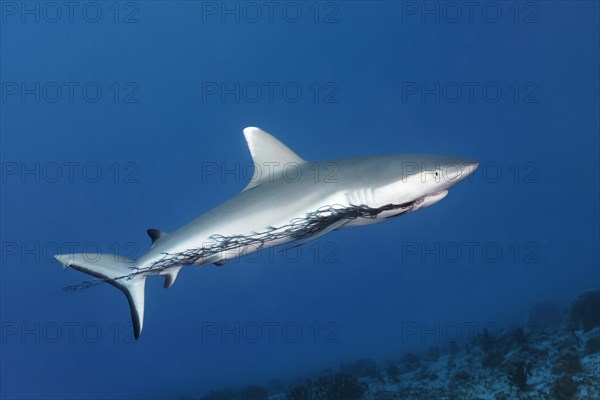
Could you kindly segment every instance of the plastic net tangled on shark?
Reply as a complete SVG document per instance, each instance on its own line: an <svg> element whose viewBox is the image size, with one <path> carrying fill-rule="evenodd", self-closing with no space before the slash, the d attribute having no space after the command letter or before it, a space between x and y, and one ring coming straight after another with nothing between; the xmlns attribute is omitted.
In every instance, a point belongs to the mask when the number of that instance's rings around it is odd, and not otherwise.
<svg viewBox="0 0 600 400"><path fill-rule="evenodd" d="M360 218L375 218L384 211L400 210L395 216L401 215L412 210L415 202L400 204L390 204L376 208L369 207L365 205L353 205L349 207L338 205L326 206L309 213L303 218L295 218L288 224L278 227L270 227L262 232L257 232L251 235L233 235L225 236L218 234L210 236L212 242L206 243L200 248L189 249L178 253L164 253L163 258L145 268L130 267L130 272L111 279L99 278L64 287L63 290L69 292L78 292L109 281L130 280L140 274L157 274L171 267L195 264L199 260L205 260L222 253L241 248L255 248L260 251L266 243L288 238L298 242L290 247L296 247L339 227L348 221Z"/></svg>

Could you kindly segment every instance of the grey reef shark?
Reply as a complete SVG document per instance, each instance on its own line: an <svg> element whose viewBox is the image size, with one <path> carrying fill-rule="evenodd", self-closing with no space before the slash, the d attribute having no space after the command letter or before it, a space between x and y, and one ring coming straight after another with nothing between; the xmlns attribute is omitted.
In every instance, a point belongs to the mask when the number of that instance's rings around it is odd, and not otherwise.
<svg viewBox="0 0 600 400"><path fill-rule="evenodd" d="M405 154L347 158L319 161L307 161L270 134L256 127L248 127L243 130L254 164L254 174L248 185L237 195L169 234L155 228L147 231L152 241L151 248L137 260L109 254L78 253L54 256L66 270L68 266L97 278L65 289L76 290L106 282L120 289L125 295L129 303L135 338L139 339L143 328L145 287L146 277L157 275L164 277L164 288L171 288L183 266L213 264L220 266L233 258L270 247L289 243L287 248L301 245L333 231L350 227L380 223L437 203L447 195L448 189L471 174L478 166L478 162L454 157L420 154Z"/></svg>

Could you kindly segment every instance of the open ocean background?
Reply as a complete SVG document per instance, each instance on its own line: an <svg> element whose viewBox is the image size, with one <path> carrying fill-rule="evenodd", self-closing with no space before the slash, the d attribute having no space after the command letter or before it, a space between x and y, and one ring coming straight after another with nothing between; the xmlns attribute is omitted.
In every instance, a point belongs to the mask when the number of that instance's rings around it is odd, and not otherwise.
<svg viewBox="0 0 600 400"><path fill-rule="evenodd" d="M173 1L51 3L2 1L0 35L1 127L1 306L0 397L8 399L127 399L199 396L211 389L288 380L363 357L383 361L407 351L469 338L470 330L526 323L530 305L545 299L566 306L580 291L599 288L599 2L591 1L477 2L473 14L462 3L373 1L264 3ZM221 267L185 268L172 288L164 290L162 277L147 280L144 332L139 343L132 339L129 310L123 295L107 284L74 294L60 290L89 278L74 270L64 272L51 256L72 251L115 252L137 258L149 248L148 227L172 231L241 191L250 177L250 155L241 132L245 126L258 126L276 136L301 156L311 160L391 153L433 153L476 159L482 163L474 176L452 188L446 200L388 223L334 232L288 256L271 250Z"/></svg>

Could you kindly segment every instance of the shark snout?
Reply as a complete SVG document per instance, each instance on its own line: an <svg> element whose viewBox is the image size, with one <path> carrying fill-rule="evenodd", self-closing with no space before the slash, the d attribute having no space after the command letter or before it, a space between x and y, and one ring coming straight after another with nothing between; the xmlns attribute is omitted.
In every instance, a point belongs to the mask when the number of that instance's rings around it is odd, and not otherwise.
<svg viewBox="0 0 600 400"><path fill-rule="evenodd" d="M445 182L445 187L450 187L461 181L473 173L477 169L479 165L479 161L466 160L462 160L458 162L452 162L445 165L442 169L442 178Z"/></svg>
<svg viewBox="0 0 600 400"><path fill-rule="evenodd" d="M479 164L479 162L477 161L468 161L464 163L464 170L465 168L464 175L465 177L470 175L478 168Z"/></svg>
<svg viewBox="0 0 600 400"><path fill-rule="evenodd" d="M73 255L71 254L65 254L61 255L54 255L54 258L62 265L63 269L67 269L70 265L73 260Z"/></svg>

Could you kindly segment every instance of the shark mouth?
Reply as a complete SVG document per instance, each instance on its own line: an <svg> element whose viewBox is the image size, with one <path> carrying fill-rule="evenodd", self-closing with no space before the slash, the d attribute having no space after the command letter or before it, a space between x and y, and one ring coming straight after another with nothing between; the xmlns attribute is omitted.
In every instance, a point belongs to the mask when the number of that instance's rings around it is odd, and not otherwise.
<svg viewBox="0 0 600 400"><path fill-rule="evenodd" d="M431 193L423 197L423 199L426 198L431 197L435 197L443 194L445 196L447 194L448 190L446 189L443 190Z"/></svg>
<svg viewBox="0 0 600 400"><path fill-rule="evenodd" d="M449 190L441 190L443 191L438 191L424 196L416 200L415 203L414 210L430 206L438 202L447 196Z"/></svg>
<svg viewBox="0 0 600 400"><path fill-rule="evenodd" d="M398 210L393 216L398 216L423 206L428 198L437 196L443 192L438 192L413 201L400 204L390 204L375 208L364 205L357 205L345 206L339 205L325 206L307 214L304 218L295 218L287 224L280 227L269 227L261 232L256 232L251 235L231 235L227 236L216 234L211 236L213 242L200 248L186 250L178 253L165 253L162 258L150 266L145 268L131 267L129 271L120 276L110 279L99 278L63 288L64 291L80 291L107 282L116 283L120 280L130 280L140 274L148 274L157 275L164 270L174 267L194 264L200 260L207 260L231 250L242 248L260 250L269 242L273 242L283 239L301 240L301 245L310 240L340 227L349 221L359 218L368 218L375 219L384 211Z"/></svg>

